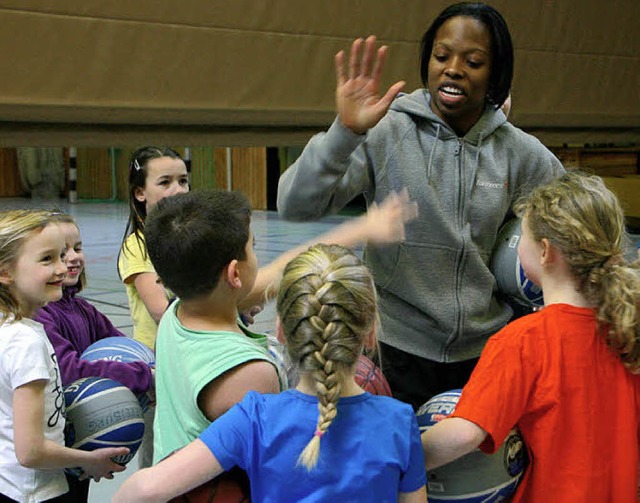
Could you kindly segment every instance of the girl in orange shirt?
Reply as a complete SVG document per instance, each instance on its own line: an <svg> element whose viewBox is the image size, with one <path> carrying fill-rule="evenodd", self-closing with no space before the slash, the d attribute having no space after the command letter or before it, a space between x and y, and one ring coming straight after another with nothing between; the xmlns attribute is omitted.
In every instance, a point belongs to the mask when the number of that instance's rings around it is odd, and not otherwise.
<svg viewBox="0 0 640 503"><path fill-rule="evenodd" d="M496 451L514 424L518 427L529 450L530 464L512 501L547 501L562 502L593 501L637 502L638 474L638 441L640 409L640 277L637 266L627 264L623 255L626 238L623 212L618 201L599 177L569 173L549 184L538 188L517 208L523 219L518 253L527 276L544 290L545 308L511 323L489 340L453 414L422 434L427 469L436 468L479 447L488 454Z"/></svg>

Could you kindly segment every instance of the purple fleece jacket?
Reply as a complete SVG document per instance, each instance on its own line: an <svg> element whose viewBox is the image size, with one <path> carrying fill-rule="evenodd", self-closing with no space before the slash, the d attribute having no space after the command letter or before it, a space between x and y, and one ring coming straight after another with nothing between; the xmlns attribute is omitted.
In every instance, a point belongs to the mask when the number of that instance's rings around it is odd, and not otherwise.
<svg viewBox="0 0 640 503"><path fill-rule="evenodd" d="M35 320L43 324L46 333L55 350L64 387L79 378L94 376L105 377L118 381L133 391L136 395L148 391L152 381L152 375L149 366L143 362L124 363L104 360L91 362L81 359L80 355L94 342L109 337L125 335L114 327L108 318L87 301L76 296L78 289L74 287L65 287L63 291L63 297L58 301L49 303L38 311Z"/></svg>

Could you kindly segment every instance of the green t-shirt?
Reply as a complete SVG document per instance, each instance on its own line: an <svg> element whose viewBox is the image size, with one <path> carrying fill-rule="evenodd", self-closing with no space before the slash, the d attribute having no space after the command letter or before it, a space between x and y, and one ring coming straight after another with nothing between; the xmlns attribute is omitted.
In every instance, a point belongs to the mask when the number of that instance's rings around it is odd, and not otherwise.
<svg viewBox="0 0 640 503"><path fill-rule="evenodd" d="M157 402L154 426L154 464L197 438L209 426L210 422L198 407L198 395L206 385L230 369L252 360L263 360L274 364L280 378L282 388L286 388L286 380L268 350L267 336L259 334L254 334L241 325L244 334L226 331L196 331L185 328L177 318L176 311L179 301L175 301L169 308L160 322L156 344L156 388Z"/></svg>

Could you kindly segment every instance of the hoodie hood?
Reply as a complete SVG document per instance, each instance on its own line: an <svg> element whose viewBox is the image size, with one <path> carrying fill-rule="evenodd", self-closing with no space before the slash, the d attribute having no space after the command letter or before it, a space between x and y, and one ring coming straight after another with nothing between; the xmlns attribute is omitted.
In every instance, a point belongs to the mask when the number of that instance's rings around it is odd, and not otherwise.
<svg viewBox="0 0 640 503"><path fill-rule="evenodd" d="M423 127L431 131L434 136L444 140L459 137L446 122L433 112L430 105L431 98L427 89L423 88L414 91L410 94L400 93L390 106L390 110L408 114L421 119L425 119ZM490 107L485 107L483 114L463 138L465 142L475 145L479 145L498 128L508 121L502 110L495 110Z"/></svg>

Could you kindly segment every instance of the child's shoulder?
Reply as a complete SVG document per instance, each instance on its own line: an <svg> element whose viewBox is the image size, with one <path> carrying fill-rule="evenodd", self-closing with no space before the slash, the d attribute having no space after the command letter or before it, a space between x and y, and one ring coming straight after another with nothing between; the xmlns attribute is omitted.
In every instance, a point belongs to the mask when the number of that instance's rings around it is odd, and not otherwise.
<svg viewBox="0 0 640 503"><path fill-rule="evenodd" d="M381 395L375 395L367 392L366 395L367 400L373 407L380 408L393 413L404 415L408 413L413 415L413 410L410 405L392 397Z"/></svg>
<svg viewBox="0 0 640 503"><path fill-rule="evenodd" d="M43 326L38 322L28 319L23 319L16 321L10 319L0 324L0 352L7 351L11 348L18 348L25 349L35 346L46 346L46 337Z"/></svg>
<svg viewBox="0 0 640 503"><path fill-rule="evenodd" d="M211 320L209 316L205 315L196 315L190 314L189 326L198 326L198 329L190 329L184 325L178 314L178 309L180 305L188 305L188 301L182 300L178 300L169 306L161 322L161 326L166 330L178 333L183 332L189 336L198 337L205 339L209 336L215 335L220 341L225 340L238 340L246 342L256 342L266 348L267 342L267 335L256 332L252 332L239 321L234 327L230 327L227 323L219 323ZM212 311L216 308L212 306Z"/></svg>
<svg viewBox="0 0 640 503"><path fill-rule="evenodd" d="M176 307L172 304L160 322L156 344L156 352L160 358L177 358L195 361L207 366L221 365L230 368L234 367L246 361L264 359L269 361L266 336L255 335L251 337L239 329L233 330L228 327L209 322L203 319L193 324L194 318L190 318L190 323L186 327L175 313Z"/></svg>
<svg viewBox="0 0 640 503"><path fill-rule="evenodd" d="M146 254L146 245L144 237L141 233L133 232L126 237L122 246L120 256L120 260L135 257L141 254Z"/></svg>
<svg viewBox="0 0 640 503"><path fill-rule="evenodd" d="M38 322L31 319L24 318L17 320L12 316L5 319L0 319L0 333L4 334L38 334L42 329L42 325Z"/></svg>
<svg viewBox="0 0 640 503"><path fill-rule="evenodd" d="M417 432L417 418L411 405L400 401L394 398L386 396L374 395L366 393L365 398L359 406L356 414L363 427L372 431L383 432L410 431L414 422Z"/></svg>

